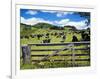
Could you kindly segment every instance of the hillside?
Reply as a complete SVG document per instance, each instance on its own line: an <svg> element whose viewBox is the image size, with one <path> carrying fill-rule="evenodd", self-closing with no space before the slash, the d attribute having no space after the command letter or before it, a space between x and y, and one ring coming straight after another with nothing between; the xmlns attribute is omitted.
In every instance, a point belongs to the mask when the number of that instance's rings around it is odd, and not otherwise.
<svg viewBox="0 0 100 79"><path fill-rule="evenodd" d="M54 27L54 25L46 23L38 23L34 25L31 27L40 28L50 28Z"/></svg>
<svg viewBox="0 0 100 79"><path fill-rule="evenodd" d="M24 30L31 30L31 25L27 25L22 23L20 23L20 31L22 32Z"/></svg>
<svg viewBox="0 0 100 79"><path fill-rule="evenodd" d="M77 31L76 27L74 26L66 25L68 26L64 26L64 29L72 30L73 31Z"/></svg>
<svg viewBox="0 0 100 79"><path fill-rule="evenodd" d="M40 29L44 29L48 28L52 30L54 29L55 30L65 30L63 29L67 30L65 29L75 31L77 30L75 26L72 26L68 25L63 27L57 26L51 24L45 23L38 23L34 25L30 25L22 24L23 23L19 24L22 26L20 26L21 30L25 30L23 29L28 30L26 29L30 30L28 29L35 29L33 28L37 29L36 28Z"/></svg>

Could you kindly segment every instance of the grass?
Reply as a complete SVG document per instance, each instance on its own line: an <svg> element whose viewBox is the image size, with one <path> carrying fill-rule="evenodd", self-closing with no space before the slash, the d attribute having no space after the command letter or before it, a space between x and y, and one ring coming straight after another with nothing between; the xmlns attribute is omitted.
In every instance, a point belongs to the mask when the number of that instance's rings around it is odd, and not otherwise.
<svg viewBox="0 0 100 79"><path fill-rule="evenodd" d="M47 61L43 62L42 61L38 63L33 62L32 64L32 62L29 64L24 64L23 66L22 62L22 58L19 60L21 60L20 63L20 69L33 69L48 68L52 68L67 67L73 67L72 61L67 61L67 60L72 58L72 56L55 56L48 58L51 60L56 60L63 59L66 61L55 62L51 61ZM27 39L24 38L20 40L20 44L21 46L26 44L30 44L41 43L41 42L44 38L43 36L39 41L38 38L33 38L29 37L31 38ZM61 49L65 47L66 46L32 46L31 49ZM90 66L90 61L75 61L74 64L75 64L74 67L89 66ZM46 33L59 32L58 30L52 30L50 31L48 30L39 29L32 34L41 34L45 33L44 34ZM47 54L45 55L49 54L49 55L53 53L53 51L43 51L39 52L31 52L31 55L39 55L42 54L40 55L44 54L43 55ZM61 43L59 42L63 39L60 38L56 38L55 36L51 36L50 34L51 42L52 43ZM73 34L73 33L67 33L66 36L65 44L67 42L71 42ZM78 50L73 52L76 54L87 54L91 52L83 50L82 51ZM91 57L88 56L75 56L76 59L87 59ZM72 51L68 50L64 51L59 52L59 54L72 54ZM44 57L40 57L34 56L36 57L31 57L31 60L40 60ZM80 39L81 41L81 34L78 34L74 33L77 37L79 41ZM79 45L81 46L75 46L75 48L82 48L86 47L83 45ZM20 56L22 56L22 52L20 52Z"/></svg>

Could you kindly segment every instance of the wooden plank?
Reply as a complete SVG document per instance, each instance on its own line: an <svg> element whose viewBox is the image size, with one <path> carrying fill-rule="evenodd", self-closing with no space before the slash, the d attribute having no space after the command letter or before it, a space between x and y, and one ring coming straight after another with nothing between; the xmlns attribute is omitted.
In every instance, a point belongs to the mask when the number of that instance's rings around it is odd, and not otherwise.
<svg viewBox="0 0 100 79"><path fill-rule="evenodd" d="M74 42L62 43L48 43L36 44L29 44L27 45L34 46L64 46L65 44L65 46L70 44L79 45L86 45L90 44L90 41L87 41L83 42Z"/></svg>
<svg viewBox="0 0 100 79"><path fill-rule="evenodd" d="M41 57L42 56L50 56L47 54L34 54L36 55L31 55L31 57L37 56ZM55 56L72 56L72 54L54 54L56 55L52 55ZM89 54L75 54L75 56L89 56Z"/></svg>
<svg viewBox="0 0 100 79"><path fill-rule="evenodd" d="M51 61L55 61L53 62L59 61L57 62L64 61L72 61L72 59L68 60L30 60L33 62L40 62ZM75 61L90 61L90 59L75 59Z"/></svg>
<svg viewBox="0 0 100 79"><path fill-rule="evenodd" d="M53 51L62 50L60 49L31 49L32 52L36 52L43 51ZM74 48L74 50L89 50L91 48ZM69 49L69 48L67 48L62 51L70 50Z"/></svg>

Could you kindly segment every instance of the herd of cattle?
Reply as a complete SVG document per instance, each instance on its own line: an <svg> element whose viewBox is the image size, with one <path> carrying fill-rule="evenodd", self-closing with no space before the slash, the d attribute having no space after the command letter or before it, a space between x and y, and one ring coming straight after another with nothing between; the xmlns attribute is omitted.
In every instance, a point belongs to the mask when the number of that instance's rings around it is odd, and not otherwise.
<svg viewBox="0 0 100 79"><path fill-rule="evenodd" d="M41 40L41 38L45 38L40 42L43 43L50 43L52 39L52 38L49 37L53 36L57 38L61 38L63 40L59 41L63 43L64 41L65 43L66 38L68 38L66 33L64 32L55 32L53 33L39 34L34 34L22 36L19 38L24 39L22 38L28 39L33 38L37 38L37 40ZM85 41L90 41L90 34L83 31L82 33L81 31L81 40L79 40L77 36L74 34L73 35L71 40L72 42Z"/></svg>

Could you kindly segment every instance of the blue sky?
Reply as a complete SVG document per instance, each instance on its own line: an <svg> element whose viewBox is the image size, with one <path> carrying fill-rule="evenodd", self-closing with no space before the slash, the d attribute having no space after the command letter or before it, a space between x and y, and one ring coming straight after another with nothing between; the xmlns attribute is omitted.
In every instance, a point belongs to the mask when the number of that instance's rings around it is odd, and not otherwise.
<svg viewBox="0 0 100 79"><path fill-rule="evenodd" d="M72 12L66 11L55 11L43 10L39 10L25 9L20 9L20 11L21 23L27 24L30 25L34 25L41 22L47 23L59 26L63 26L62 27L66 25L72 25L73 27L73 25L78 29L83 29L88 27L90 26L87 26L85 22L88 20L84 17L82 17L78 14L75 14L77 13L70 11Z"/></svg>

